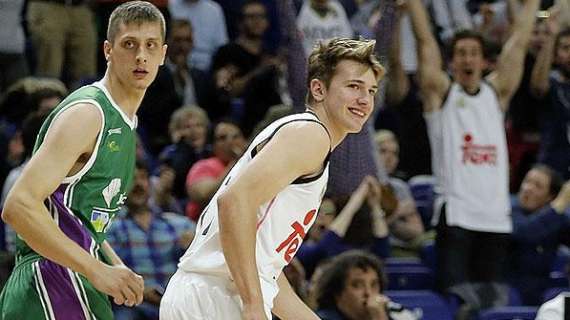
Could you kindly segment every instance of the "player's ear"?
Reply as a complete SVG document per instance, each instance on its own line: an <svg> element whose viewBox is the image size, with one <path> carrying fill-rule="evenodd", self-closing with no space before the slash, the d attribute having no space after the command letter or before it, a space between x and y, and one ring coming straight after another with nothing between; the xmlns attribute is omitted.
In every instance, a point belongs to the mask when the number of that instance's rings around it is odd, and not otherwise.
<svg viewBox="0 0 570 320"><path fill-rule="evenodd" d="M316 102L320 102L323 101L326 94L326 87L324 83L324 82L319 79L312 79L310 82L310 92L313 98Z"/></svg>
<svg viewBox="0 0 570 320"><path fill-rule="evenodd" d="M112 48L112 44L107 40L105 40L103 46L104 56L106 61L108 62L111 54Z"/></svg>
<svg viewBox="0 0 570 320"><path fill-rule="evenodd" d="M162 59L160 64L161 66L164 65L166 55L168 47L167 44L164 44L162 47Z"/></svg>

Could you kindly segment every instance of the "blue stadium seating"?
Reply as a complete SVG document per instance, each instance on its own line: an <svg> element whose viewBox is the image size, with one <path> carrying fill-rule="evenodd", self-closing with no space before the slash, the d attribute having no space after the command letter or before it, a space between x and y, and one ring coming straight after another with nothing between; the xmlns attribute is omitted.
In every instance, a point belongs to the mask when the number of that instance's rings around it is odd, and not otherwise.
<svg viewBox="0 0 570 320"><path fill-rule="evenodd" d="M447 303L441 296L434 292L426 290L406 290L404 291L388 291L384 292L391 300L402 305L411 310L421 315L420 319L425 320L453 320L452 314Z"/></svg>
<svg viewBox="0 0 570 320"><path fill-rule="evenodd" d="M479 320L535 320L536 314L538 307L509 306L507 307L499 307L485 310L481 312L479 316Z"/></svg>

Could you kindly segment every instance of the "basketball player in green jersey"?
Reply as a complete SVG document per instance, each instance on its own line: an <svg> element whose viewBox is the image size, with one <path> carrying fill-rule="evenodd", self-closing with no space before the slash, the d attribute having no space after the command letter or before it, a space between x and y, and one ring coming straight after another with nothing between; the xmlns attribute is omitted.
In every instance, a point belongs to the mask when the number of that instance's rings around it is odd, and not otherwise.
<svg viewBox="0 0 570 320"><path fill-rule="evenodd" d="M76 90L53 111L44 124L37 138L34 154L8 196L2 216L3 220L14 228L18 235L16 265L0 297L0 319L113 319L109 296L117 303L131 306L143 302L143 279L125 266L105 240L105 231L124 201L132 183L135 159L136 112L147 88L155 78L159 65L163 64L166 51L164 18L155 6L147 2L133 1L120 6L111 14L104 49L108 65L104 78L100 81Z"/></svg>

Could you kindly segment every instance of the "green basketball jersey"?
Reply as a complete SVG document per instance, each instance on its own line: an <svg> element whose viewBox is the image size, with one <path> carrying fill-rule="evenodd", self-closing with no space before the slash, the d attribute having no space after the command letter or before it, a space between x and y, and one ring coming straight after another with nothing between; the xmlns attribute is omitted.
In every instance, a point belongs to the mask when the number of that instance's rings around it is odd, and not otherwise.
<svg viewBox="0 0 570 320"><path fill-rule="evenodd" d="M80 103L88 103L96 106L99 110L103 119L102 126L98 135L94 149L91 156L84 167L77 173L72 176L65 178L55 192L46 200L45 204L53 218L66 235L96 257L98 256L99 246L105 239L105 231L124 202L132 184L136 154L136 117L133 121L124 113L114 101L102 83L97 82L91 85L80 88L68 96L49 116L44 123L37 138L34 152L39 148L50 131L50 127L60 114L66 110L75 106ZM18 261L23 257L32 258L37 255L19 238L17 244Z"/></svg>

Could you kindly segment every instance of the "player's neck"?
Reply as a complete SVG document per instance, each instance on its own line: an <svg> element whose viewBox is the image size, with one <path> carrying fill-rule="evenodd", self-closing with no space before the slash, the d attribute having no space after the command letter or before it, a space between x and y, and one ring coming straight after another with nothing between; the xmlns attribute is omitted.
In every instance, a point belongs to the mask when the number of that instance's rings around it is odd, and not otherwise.
<svg viewBox="0 0 570 320"><path fill-rule="evenodd" d="M113 99L116 103L123 111L128 117L132 119L135 115L144 97L144 90L134 90L125 86L117 77L113 77L108 70L101 82L106 88Z"/></svg>
<svg viewBox="0 0 570 320"><path fill-rule="evenodd" d="M333 149L337 146L343 141L347 134L340 128L334 125L332 121L331 122L324 108L316 106L312 106L308 109L314 113L317 117L325 126L329 132L331 139L331 149Z"/></svg>

